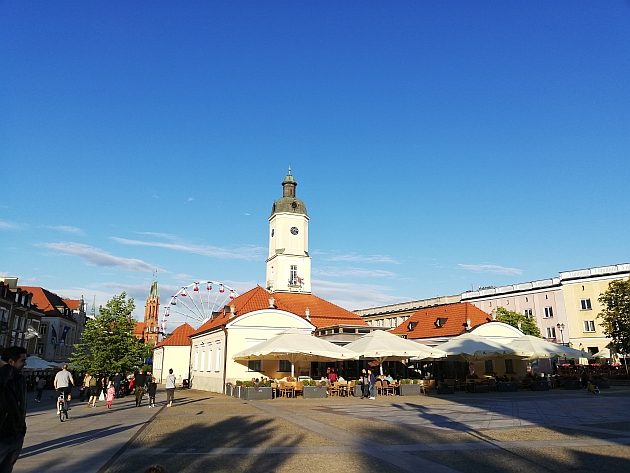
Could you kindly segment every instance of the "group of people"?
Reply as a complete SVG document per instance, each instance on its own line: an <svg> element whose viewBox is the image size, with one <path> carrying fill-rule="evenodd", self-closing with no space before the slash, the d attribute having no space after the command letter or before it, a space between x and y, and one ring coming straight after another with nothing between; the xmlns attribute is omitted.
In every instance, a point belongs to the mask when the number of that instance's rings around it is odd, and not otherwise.
<svg viewBox="0 0 630 473"><path fill-rule="evenodd" d="M0 473L10 473L21 452L27 428L26 421L26 382L22 372L27 360L27 351L24 347L12 346L3 350L0 354ZM87 372L83 378L84 400L88 396L88 405L94 407L101 395L106 399L108 408L112 407L114 399L120 395L125 379L120 373L110 376L94 376ZM136 398L136 406L140 407L145 390L148 394L150 407L155 407L157 384L150 372L145 373L140 370L128 380ZM70 400L72 388L76 383L66 364L56 375L53 382L55 390L66 399ZM167 406L172 406L176 384L176 378L171 368L166 378ZM37 392L35 402L40 402L48 381L43 376L35 381Z"/></svg>

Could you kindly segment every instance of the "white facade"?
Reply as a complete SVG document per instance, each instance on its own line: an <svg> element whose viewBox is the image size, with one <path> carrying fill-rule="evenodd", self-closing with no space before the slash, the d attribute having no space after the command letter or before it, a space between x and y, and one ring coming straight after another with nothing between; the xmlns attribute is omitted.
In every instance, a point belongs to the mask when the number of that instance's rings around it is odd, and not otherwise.
<svg viewBox="0 0 630 473"><path fill-rule="evenodd" d="M173 369L173 373L180 384L182 379L189 379L189 369L190 363L191 347L187 345L181 346L170 346L166 345L154 349L153 354L153 375L158 383L164 383L170 369Z"/></svg>
<svg viewBox="0 0 630 473"><path fill-rule="evenodd" d="M224 392L225 383L229 382L233 383L239 380L249 380L263 376L281 378L288 373L279 372L279 364L277 360L260 362L260 371L251 370L249 364L245 362L237 362L232 359L235 354L250 347L269 339L291 328L311 333L315 330L314 326L304 319L292 313L276 309L271 308L248 313L236 318L225 326L206 333L191 337L192 343L191 356L191 387L214 392ZM296 375L302 370L308 370L308 366L302 366L298 364L296 368Z"/></svg>

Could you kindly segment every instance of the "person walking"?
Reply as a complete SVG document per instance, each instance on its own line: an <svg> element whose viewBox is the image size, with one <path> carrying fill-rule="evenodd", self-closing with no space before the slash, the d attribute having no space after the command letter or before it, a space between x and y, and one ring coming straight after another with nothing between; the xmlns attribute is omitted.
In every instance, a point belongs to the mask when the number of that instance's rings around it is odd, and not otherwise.
<svg viewBox="0 0 630 473"><path fill-rule="evenodd" d="M174 400L174 394L176 386L176 378L173 372L173 368L169 369L169 374L166 378L165 388L167 393L167 407L171 407Z"/></svg>
<svg viewBox="0 0 630 473"><path fill-rule="evenodd" d="M369 394L369 399L371 400L375 400L376 392L376 378L375 376L369 368L367 371L368 376Z"/></svg>
<svg viewBox="0 0 630 473"><path fill-rule="evenodd" d="M37 393L35 399L35 401L39 403L41 400L41 396L42 398L43 391L46 385L46 381L44 377L37 377L36 382L36 389Z"/></svg>
<svg viewBox="0 0 630 473"><path fill-rule="evenodd" d="M363 399L369 397L369 377L367 373L366 369L362 369L361 378L361 393L362 391L361 399Z"/></svg>
<svg viewBox="0 0 630 473"><path fill-rule="evenodd" d="M115 388L116 396L117 397L119 397L120 393L122 378L121 374L118 372L116 372L113 378L113 383Z"/></svg>
<svg viewBox="0 0 630 473"><path fill-rule="evenodd" d="M149 407L151 408L155 407L155 400L157 388L156 378L152 377L150 382L148 383L147 387L149 399Z"/></svg>
<svg viewBox="0 0 630 473"><path fill-rule="evenodd" d="M108 409L111 409L113 404L114 399L116 395L116 390L113 382L110 381L107 390L106 398L107 406Z"/></svg>
<svg viewBox="0 0 630 473"><path fill-rule="evenodd" d="M0 357L0 473L10 473L21 452L27 427L26 422L26 392L24 380L21 373L22 369L26 363L27 351L24 347L13 346L4 349Z"/></svg>
<svg viewBox="0 0 630 473"><path fill-rule="evenodd" d="M99 395L98 388L98 381L96 376L89 376L88 382L89 396L88 402L88 406L95 407L95 405Z"/></svg>
<svg viewBox="0 0 630 473"><path fill-rule="evenodd" d="M135 397L136 399L135 406L138 407L141 405L142 398L144 394L147 380L146 379L146 375L144 374L142 368L134 375L135 383Z"/></svg>

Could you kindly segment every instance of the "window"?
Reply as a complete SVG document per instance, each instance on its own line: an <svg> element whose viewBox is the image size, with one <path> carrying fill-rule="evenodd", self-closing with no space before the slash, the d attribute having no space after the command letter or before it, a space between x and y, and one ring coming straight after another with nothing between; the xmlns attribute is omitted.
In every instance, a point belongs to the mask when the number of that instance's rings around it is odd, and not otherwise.
<svg viewBox="0 0 630 473"><path fill-rule="evenodd" d="M488 374L489 374L494 372L493 365L493 360L486 360L485 363L485 373Z"/></svg>
<svg viewBox="0 0 630 473"><path fill-rule="evenodd" d="M547 334L547 338L554 339L556 338L556 334L555 327L547 327L546 330Z"/></svg>
<svg viewBox="0 0 630 473"><path fill-rule="evenodd" d="M584 331L587 332L595 332L595 322L592 320L586 320L588 321L584 321Z"/></svg>
<svg viewBox="0 0 630 473"><path fill-rule="evenodd" d="M217 372L221 370L222 364L222 352L220 344L218 341L215 345L216 349L215 362L215 371Z"/></svg>
<svg viewBox="0 0 630 473"><path fill-rule="evenodd" d="M524 309L524 314L525 316L529 316L529 317L533 316L533 311L530 307L530 309Z"/></svg>
<svg viewBox="0 0 630 473"><path fill-rule="evenodd" d="M417 324L417 322L409 322L407 327L408 329L408 331L413 331Z"/></svg>
<svg viewBox="0 0 630 473"><path fill-rule="evenodd" d="M511 374L515 373L514 371L513 364L513 360L511 359L505 359L505 373L509 373Z"/></svg>
<svg viewBox="0 0 630 473"><path fill-rule="evenodd" d="M262 364L261 360L252 360L248 361L248 371L253 372L261 372L262 370Z"/></svg>
<svg viewBox="0 0 630 473"><path fill-rule="evenodd" d="M278 371L281 372L291 372L291 364L289 360L279 360L279 364Z"/></svg>
<svg viewBox="0 0 630 473"><path fill-rule="evenodd" d="M290 272L289 285L293 285L291 286L297 285L298 281L297 270L297 265L291 265L290 268Z"/></svg>
<svg viewBox="0 0 630 473"><path fill-rule="evenodd" d="M42 324L40 328L40 335L44 336L45 335L47 334L48 324Z"/></svg>
<svg viewBox="0 0 630 473"><path fill-rule="evenodd" d="M196 349L195 354L193 366L193 370L197 371L199 364L199 351L197 350Z"/></svg>
<svg viewBox="0 0 630 473"><path fill-rule="evenodd" d="M591 310L592 308L590 299L581 299L580 303L581 307L581 310Z"/></svg>
<svg viewBox="0 0 630 473"><path fill-rule="evenodd" d="M545 312L544 318L553 318L553 308L550 306L544 308L544 314Z"/></svg>

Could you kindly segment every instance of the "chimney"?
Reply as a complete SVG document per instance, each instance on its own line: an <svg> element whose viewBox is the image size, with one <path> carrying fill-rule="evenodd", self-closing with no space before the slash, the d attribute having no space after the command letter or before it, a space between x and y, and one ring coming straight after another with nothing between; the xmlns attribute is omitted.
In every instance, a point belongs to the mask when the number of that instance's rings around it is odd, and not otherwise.
<svg viewBox="0 0 630 473"><path fill-rule="evenodd" d="M229 318L232 319L235 315L235 306L233 305L231 305L229 306L230 310L230 314Z"/></svg>
<svg viewBox="0 0 630 473"><path fill-rule="evenodd" d="M273 297L269 297L269 308L275 308L275 298Z"/></svg>
<svg viewBox="0 0 630 473"><path fill-rule="evenodd" d="M307 307L305 310L305 315L306 319L310 321L310 309Z"/></svg>
<svg viewBox="0 0 630 473"><path fill-rule="evenodd" d="M466 323L466 329L467 331L471 330L472 326L471 325L471 319L469 318L467 318Z"/></svg>
<svg viewBox="0 0 630 473"><path fill-rule="evenodd" d="M497 316L496 311L494 308L491 313L492 319L494 321L495 321Z"/></svg>

